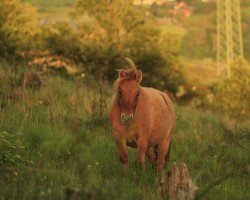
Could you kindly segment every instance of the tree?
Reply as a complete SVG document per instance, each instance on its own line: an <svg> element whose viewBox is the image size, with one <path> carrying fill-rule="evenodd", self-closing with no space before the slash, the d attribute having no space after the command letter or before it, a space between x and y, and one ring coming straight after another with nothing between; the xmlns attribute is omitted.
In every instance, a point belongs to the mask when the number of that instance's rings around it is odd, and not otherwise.
<svg viewBox="0 0 250 200"><path fill-rule="evenodd" d="M138 7L133 5L131 0L126 1L122 0L109 1L89 0L79 0L77 6L75 14L75 19L71 21L71 24L58 24L47 30L45 39L47 46L54 53L59 54L83 65L87 73L94 75L96 78L107 79L112 83L117 76L117 70L121 68L125 65L123 57L130 57L144 73L143 84L148 86L152 86L163 89L167 89L175 93L177 89L179 81L179 73L176 74L174 69L179 63L179 40L171 35L163 36L160 28L156 26L147 19L145 15L146 8ZM72 23L75 26L72 28Z"/></svg>
<svg viewBox="0 0 250 200"><path fill-rule="evenodd" d="M104 28L111 34L120 34L129 32L138 25L143 23L145 15L145 10L136 8L133 4L133 0L125 0L127 1L121 0L110 1L104 0L79 0L77 6L77 14L87 14L97 20L103 28Z"/></svg>
<svg viewBox="0 0 250 200"><path fill-rule="evenodd" d="M121 56L129 56L124 50L124 42L132 37L133 31L136 27L142 25L144 22L144 18L145 12L141 9L139 10L134 7L131 0L124 1L122 0L111 1L97 0L79 0L77 6L76 15L81 16L87 14L90 18L93 26L98 27L99 31L101 30L102 35L98 34L101 32L92 32L95 36L96 39L101 37L101 41L98 45L98 42L92 43L94 51L96 56L94 65L98 65L100 67L94 66L92 67L91 71L95 71L99 76L103 77L114 77L115 70L111 70L118 67L117 62Z"/></svg>
<svg viewBox="0 0 250 200"><path fill-rule="evenodd" d="M231 117L239 119L241 118L245 119L249 119L250 115L249 111L250 109L250 92L249 94L250 88L250 71L248 63L244 60L240 59L236 59L232 65L232 73L230 77L231 78L227 78L216 85L214 89L214 93L215 95L213 101L213 107L216 109L222 110L229 114Z"/></svg>
<svg viewBox="0 0 250 200"><path fill-rule="evenodd" d="M35 8L29 4L25 3L21 3L20 0L1 0L0 7L0 48L1 56L4 56L4 54L12 54L17 50L21 50L30 48L30 47L35 45L34 40L38 35L40 30L38 24L38 16Z"/></svg>

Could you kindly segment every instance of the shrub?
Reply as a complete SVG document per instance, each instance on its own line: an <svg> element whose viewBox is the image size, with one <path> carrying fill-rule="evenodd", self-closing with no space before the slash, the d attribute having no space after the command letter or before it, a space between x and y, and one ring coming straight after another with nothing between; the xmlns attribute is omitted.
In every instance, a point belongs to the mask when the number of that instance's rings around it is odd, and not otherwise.
<svg viewBox="0 0 250 200"><path fill-rule="evenodd" d="M15 165L27 163L32 163L32 161L25 159L21 154L24 148L19 139L19 137L21 134L22 133L12 134L11 134L5 131L1 131L3 132L0 132L0 164Z"/></svg>
<svg viewBox="0 0 250 200"><path fill-rule="evenodd" d="M116 55L119 51L117 47L112 43L107 35L106 31L101 28L97 22L93 21L91 23L85 22L82 24L77 24L78 27L76 29L72 28L69 24L65 23L60 23L56 24L52 27L48 27L46 30L46 33L44 37L45 45L52 53L65 57L73 61L84 68L88 73L93 75L97 77L106 77L109 66L112 65L112 61L114 60Z"/></svg>
<svg viewBox="0 0 250 200"><path fill-rule="evenodd" d="M194 59L200 59L210 57L214 57L213 47L214 45L213 44L216 38L215 32L216 32L213 25L215 23L215 19L213 16L203 17L198 16L191 19L189 23L185 23L188 29L187 33L183 36L181 43L181 53L186 57ZM196 20L200 20L197 23Z"/></svg>
<svg viewBox="0 0 250 200"><path fill-rule="evenodd" d="M35 45L35 38L38 37L39 30L37 14L35 8L30 5L26 3L22 3L18 0L1 0L0 13L0 48L1 56L5 56L9 54L13 54L16 50L20 50L27 49Z"/></svg>
<svg viewBox="0 0 250 200"><path fill-rule="evenodd" d="M123 64L121 60L123 56L130 57L143 72L143 85L152 86L161 89L167 89L175 94L178 89L178 85L183 84L184 80L179 60L179 45L180 39L174 35L162 34L161 30L149 22L145 22L143 16L143 9L141 13L130 4L132 2L117 1L110 4L103 2L88 3L88 1L79 1L76 14L77 17L81 16L81 23L76 20L72 20L70 24L63 23L54 25L46 30L45 43L46 47L55 54L59 54L66 57L83 66L87 73L93 75L97 78L102 79L106 79L112 82L117 78L117 70L121 68ZM82 13L87 13L87 15L82 16ZM132 14L127 16L128 12ZM112 14L108 11L112 10Z"/></svg>
<svg viewBox="0 0 250 200"><path fill-rule="evenodd" d="M217 109L225 111L231 115L231 116L236 118L243 117L249 117L250 103L250 70L249 66L244 60L240 59L237 59L232 65L230 78L227 78L218 84L214 87L214 94L213 107Z"/></svg>

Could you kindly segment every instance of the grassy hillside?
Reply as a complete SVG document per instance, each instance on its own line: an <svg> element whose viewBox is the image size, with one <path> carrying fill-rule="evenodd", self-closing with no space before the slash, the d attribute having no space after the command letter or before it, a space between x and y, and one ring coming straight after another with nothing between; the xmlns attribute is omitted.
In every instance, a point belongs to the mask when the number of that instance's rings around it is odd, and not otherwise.
<svg viewBox="0 0 250 200"><path fill-rule="evenodd" d="M33 5L39 7L50 7L65 6L70 6L74 5L77 1L78 0L23 0L23 2L31 3Z"/></svg>
<svg viewBox="0 0 250 200"><path fill-rule="evenodd" d="M36 7L39 13L41 19L45 19L50 21L51 22L55 22L65 20L69 20L69 15L71 11L73 11L75 5L77 1L77 0L34 0L24 0L23 2L29 3Z"/></svg>
<svg viewBox="0 0 250 200"><path fill-rule="evenodd" d="M1 173L0 180L0 196L4 199L63 199L68 189L76 189L97 199L161 199L159 189L159 180L160 174L155 171L147 161L143 170L135 166L135 150L129 149L129 171L124 173L117 155L117 150L112 137L111 128L107 118L107 106L113 92L107 84L99 84L89 78L76 77L69 79L65 79L57 75L47 74L43 75L43 84L40 90L25 89L19 86L19 78L24 68L20 66L18 74L13 73L7 63L2 63L0 67L0 166ZM210 113L199 111L176 105L176 127L171 149L171 158L168 167L174 162L185 162L190 170L191 175L199 187L199 193L202 199L246 199L250 198L249 181L249 127L230 130L223 125L223 118L219 118ZM100 107L99 99L103 99Z"/></svg>

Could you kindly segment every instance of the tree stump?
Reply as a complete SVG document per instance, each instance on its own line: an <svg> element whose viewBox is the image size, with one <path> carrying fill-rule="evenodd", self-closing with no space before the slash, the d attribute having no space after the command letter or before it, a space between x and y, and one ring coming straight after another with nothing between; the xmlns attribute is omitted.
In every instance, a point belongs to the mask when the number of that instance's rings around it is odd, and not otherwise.
<svg viewBox="0 0 250 200"><path fill-rule="evenodd" d="M162 176L160 181L161 195L163 198L167 198L170 200L192 200L195 198L195 194L198 189L198 188L195 184L191 179L189 175L188 169L185 163L182 163L178 164L174 163L171 171L163 170L162 172Z"/></svg>

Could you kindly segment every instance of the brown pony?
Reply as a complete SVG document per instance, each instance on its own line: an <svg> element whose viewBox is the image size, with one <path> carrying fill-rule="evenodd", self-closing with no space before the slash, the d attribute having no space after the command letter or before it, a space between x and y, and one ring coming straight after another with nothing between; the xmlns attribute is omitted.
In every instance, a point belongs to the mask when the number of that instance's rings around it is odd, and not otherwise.
<svg viewBox="0 0 250 200"><path fill-rule="evenodd" d="M114 139L118 147L119 155L121 161L126 167L128 163L127 145L132 147L137 148L137 164L143 164L145 159L145 153L148 157L150 162L156 165L157 170L161 170L164 166L166 161L165 161L169 148L175 121L175 117L173 105L169 97L164 93L153 88L141 87L140 84L142 77L142 72L136 68L132 60L126 58L131 66L130 68L124 69L119 71L119 77L116 82L116 91L112 100L110 114L110 120L112 124ZM157 147L157 159L154 151L154 147Z"/></svg>

